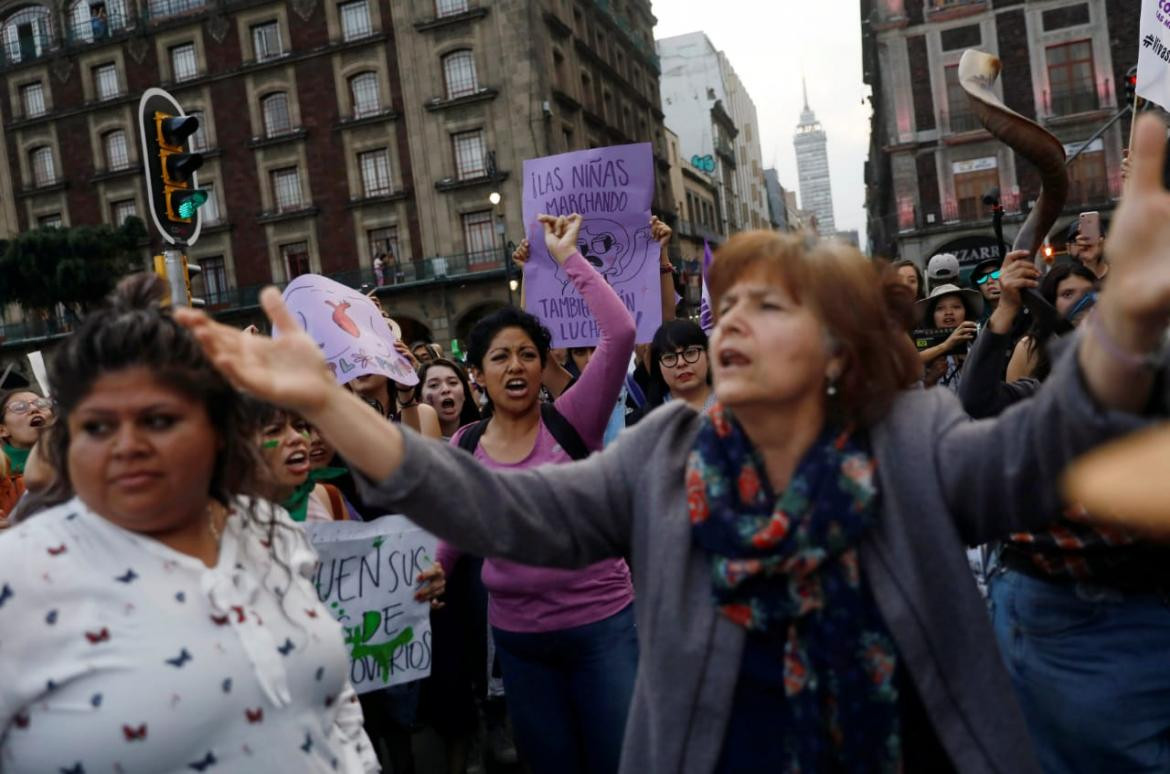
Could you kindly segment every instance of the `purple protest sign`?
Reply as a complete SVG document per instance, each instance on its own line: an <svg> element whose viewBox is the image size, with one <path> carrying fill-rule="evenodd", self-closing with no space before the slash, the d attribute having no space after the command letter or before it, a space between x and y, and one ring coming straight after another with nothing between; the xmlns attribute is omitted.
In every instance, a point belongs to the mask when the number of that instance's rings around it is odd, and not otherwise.
<svg viewBox="0 0 1170 774"><path fill-rule="evenodd" d="M650 144L643 143L574 152L525 161L523 166L524 182L523 215L532 251L524 270L526 307L551 330L553 347L594 346L600 337L596 322L563 270L547 252L542 226L536 221L539 214L562 215L581 214L584 219L577 242L582 256L602 274L630 310L637 323L637 342L649 342L661 323L661 284L658 263L659 244L650 236L650 211L654 188L653 156Z"/></svg>
<svg viewBox="0 0 1170 774"><path fill-rule="evenodd" d="M304 274L294 279L284 291L283 298L290 311L323 351L328 365L340 383L344 384L359 376L373 374L385 376L402 385L416 385L419 379L410 362L394 348L395 337L388 323L370 299L353 289L320 275Z"/></svg>

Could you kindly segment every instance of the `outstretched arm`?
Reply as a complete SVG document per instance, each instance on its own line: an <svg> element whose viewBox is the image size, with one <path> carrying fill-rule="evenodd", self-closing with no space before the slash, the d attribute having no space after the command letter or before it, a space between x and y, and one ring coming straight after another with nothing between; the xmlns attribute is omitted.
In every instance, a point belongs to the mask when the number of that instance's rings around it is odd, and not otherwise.
<svg viewBox="0 0 1170 774"><path fill-rule="evenodd" d="M305 333L283 302L278 290L270 287L261 292L261 305L280 338L256 336L217 322L197 310L182 308L175 310L175 319L193 332L211 361L236 387L262 399L297 412L319 429L322 434L356 470L373 480L385 480L401 466L403 459L402 433L400 429L372 419L377 413L356 396L338 386L314 340ZM553 258L563 263L576 252L576 239L581 220L579 214L566 217L541 216L546 242Z"/></svg>
<svg viewBox="0 0 1170 774"><path fill-rule="evenodd" d="M1001 273L1001 297L985 328L973 345L963 366L963 375L958 392L964 410L975 419L995 416L1011 405L1034 394L1039 384L1033 379L1005 382L1004 376L1011 331L1022 305L1020 293L1023 289L1036 287L1039 273L1027 251L1014 251L1006 257Z"/></svg>
<svg viewBox="0 0 1170 774"><path fill-rule="evenodd" d="M997 419L972 423L957 415L937 431L936 457L949 463L939 468L950 509L960 517L965 537L977 543L1006 531L1038 526L1059 512L1058 480L1068 462L1101 443L1147 424L1137 414L1149 403L1154 377L1163 359L1156 356L1170 316L1170 262L1165 255L1165 246L1170 240L1170 193L1162 187L1161 174L1165 153L1165 126L1157 117L1146 115L1139 118L1133 152L1133 169L1107 245L1113 261L1110 278L1091 317L1081 326L1071 350L1058 360L1048 380L1035 398L1010 409Z"/></svg>

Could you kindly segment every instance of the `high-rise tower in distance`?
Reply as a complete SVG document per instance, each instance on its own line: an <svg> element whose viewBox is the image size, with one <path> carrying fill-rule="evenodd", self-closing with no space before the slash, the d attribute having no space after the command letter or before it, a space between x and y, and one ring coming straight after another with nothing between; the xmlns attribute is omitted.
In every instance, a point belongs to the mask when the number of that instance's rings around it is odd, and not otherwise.
<svg viewBox="0 0 1170 774"><path fill-rule="evenodd" d="M825 133L808 103L807 88L804 84L804 105L794 139L797 160L801 209L814 213L820 234L827 236L836 233L827 152L827 142Z"/></svg>

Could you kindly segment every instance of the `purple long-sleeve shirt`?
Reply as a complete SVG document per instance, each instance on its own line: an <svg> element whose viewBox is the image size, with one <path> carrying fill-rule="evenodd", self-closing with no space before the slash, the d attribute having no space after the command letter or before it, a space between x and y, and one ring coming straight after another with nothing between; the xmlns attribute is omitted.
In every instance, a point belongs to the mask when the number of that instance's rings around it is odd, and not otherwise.
<svg viewBox="0 0 1170 774"><path fill-rule="evenodd" d="M613 615L633 602L633 590L628 566L623 559L607 559L578 570L568 570L534 567L496 559L485 559L481 576L489 593L489 621L498 628L518 632L536 632L558 630L592 623ZM556 400L556 409L576 429L590 452L602 448L603 434L619 394L634 345L636 330L633 318L613 289L578 253L564 263L564 270L596 319L602 337L596 351L577 382ZM572 461L541 422L532 453L517 463L501 463L488 456L481 444L476 447L475 457L492 469L522 469ZM462 552L450 544L440 542L437 558L449 574ZM461 430L450 441L458 446Z"/></svg>

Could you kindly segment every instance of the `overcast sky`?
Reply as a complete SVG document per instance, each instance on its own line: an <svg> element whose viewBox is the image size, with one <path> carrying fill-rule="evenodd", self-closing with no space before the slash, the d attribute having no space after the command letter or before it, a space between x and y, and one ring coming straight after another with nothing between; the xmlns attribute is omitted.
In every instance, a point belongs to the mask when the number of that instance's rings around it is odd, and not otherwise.
<svg viewBox="0 0 1170 774"><path fill-rule="evenodd" d="M839 230L858 229L865 247L864 166L868 151L869 121L868 87L862 83L859 5L857 0L652 0L652 10L657 18L656 39L697 31L704 31L717 49L724 51L754 101L758 115L763 160L766 167L776 166L783 187L798 191L795 155L792 139L802 107L801 73L807 76L809 104L826 131L836 223Z"/></svg>

